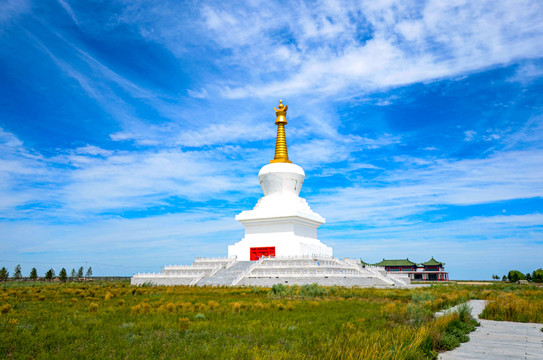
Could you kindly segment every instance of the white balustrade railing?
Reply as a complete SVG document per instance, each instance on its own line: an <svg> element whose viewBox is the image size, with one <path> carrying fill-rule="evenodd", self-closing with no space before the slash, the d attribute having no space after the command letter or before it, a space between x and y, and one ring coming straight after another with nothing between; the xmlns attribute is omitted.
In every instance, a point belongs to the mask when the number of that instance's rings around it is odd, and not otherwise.
<svg viewBox="0 0 543 360"><path fill-rule="evenodd" d="M167 278L186 277L205 276L205 274L203 273L189 274L174 274L154 273L137 273L132 277L141 278Z"/></svg>
<svg viewBox="0 0 543 360"><path fill-rule="evenodd" d="M235 257L196 257L194 261L195 262L205 261L206 262L227 262L233 260L235 260Z"/></svg>
<svg viewBox="0 0 543 360"><path fill-rule="evenodd" d="M190 265L169 265L165 266L165 270L178 270L196 268L214 268L218 266L220 266L220 264L194 264Z"/></svg>

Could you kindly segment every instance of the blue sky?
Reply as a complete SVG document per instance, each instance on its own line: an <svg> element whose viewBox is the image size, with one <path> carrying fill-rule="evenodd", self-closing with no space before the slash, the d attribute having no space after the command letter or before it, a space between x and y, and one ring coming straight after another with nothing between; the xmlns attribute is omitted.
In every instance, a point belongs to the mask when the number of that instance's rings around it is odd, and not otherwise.
<svg viewBox="0 0 543 360"><path fill-rule="evenodd" d="M238 212L252 208L261 195L256 173L273 157L275 130L273 109L281 98L289 106L287 136L290 159L304 168L307 177L301 194L328 222L319 229L320 240L333 247L335 256L361 258L368 262L404 257L421 262L433 257L446 263L452 279L486 279L514 268L526 272L543 266L543 4L539 1L396 1L238 2L7 0L0 3L0 265L11 271L20 262L26 275L34 265L43 274L49 267L70 269L88 262L96 275L130 275L135 272L160 271L165 264L188 264L197 256L227 256L227 245L242 239L243 227L233 219Z"/></svg>

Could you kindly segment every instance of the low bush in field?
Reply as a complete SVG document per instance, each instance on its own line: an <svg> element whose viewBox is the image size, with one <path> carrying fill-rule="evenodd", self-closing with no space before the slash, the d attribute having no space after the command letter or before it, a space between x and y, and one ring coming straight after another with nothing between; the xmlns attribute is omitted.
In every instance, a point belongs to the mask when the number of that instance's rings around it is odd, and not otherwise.
<svg viewBox="0 0 543 360"><path fill-rule="evenodd" d="M453 320L448 324L444 334L443 335L437 346L439 350L451 350L457 347L461 343L469 341L468 334L476 329L474 328L480 324L471 316L471 308L465 303L459 306L453 316Z"/></svg>
<svg viewBox="0 0 543 360"><path fill-rule="evenodd" d="M481 318L493 320L524 322L543 322L543 289L536 290L520 292L518 295L511 293L503 293L492 299L488 302L481 315Z"/></svg>
<svg viewBox="0 0 543 360"><path fill-rule="evenodd" d="M366 359L433 359L439 349L448 349L456 343L453 338L466 321L458 313L433 320L432 312L479 295L485 290L466 286L435 286L419 289L392 289L323 287L318 285L294 286L277 285L270 289L257 288L132 287L126 283L105 283L96 283L12 284L0 285L0 358L47 358L51 354L58 358L177 358L181 354L185 359L248 358L274 359L339 358ZM497 290L490 289L489 298L496 297Z"/></svg>

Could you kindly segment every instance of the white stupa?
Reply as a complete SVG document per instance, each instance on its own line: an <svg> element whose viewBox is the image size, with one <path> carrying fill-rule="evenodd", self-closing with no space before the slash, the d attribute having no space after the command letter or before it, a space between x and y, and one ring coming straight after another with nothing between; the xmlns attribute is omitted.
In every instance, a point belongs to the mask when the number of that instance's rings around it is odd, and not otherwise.
<svg viewBox="0 0 543 360"><path fill-rule="evenodd" d="M258 176L264 195L252 210L244 211L235 217L245 226L245 237L240 241L228 247L228 257L211 258L201 257L195 259L192 265L169 265L160 273L136 273L131 280L132 284L208 286L272 286L277 283L302 285L316 283L321 285L358 286L407 286L409 282L409 275L387 273L384 268L363 265L359 259L338 259L332 256L332 248L325 245L317 239L317 228L325 222L324 218L311 210L305 199L298 197L305 178L303 169L289 160L285 135L286 115L288 107L283 105L281 101L276 111L277 136L274 160L260 170Z"/></svg>
<svg viewBox="0 0 543 360"><path fill-rule="evenodd" d="M235 256L239 261L256 260L263 256L294 257L302 257L323 255L332 257L332 249L320 242L317 238L317 228L325 222L324 218L311 210L305 199L298 197L306 175L300 166L291 163L288 157L284 126L287 124L286 117L288 106L283 106L282 100L276 112L277 119L275 123L278 127L275 156L271 163L262 167L258 176L264 195L258 202L253 210L244 211L235 217L245 226L245 237L240 241L227 247L229 257Z"/></svg>

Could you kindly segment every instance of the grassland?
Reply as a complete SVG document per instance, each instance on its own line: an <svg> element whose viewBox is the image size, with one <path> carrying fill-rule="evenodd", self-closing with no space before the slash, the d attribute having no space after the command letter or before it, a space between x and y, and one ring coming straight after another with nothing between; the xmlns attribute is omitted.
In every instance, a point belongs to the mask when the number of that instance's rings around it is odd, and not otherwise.
<svg viewBox="0 0 543 360"><path fill-rule="evenodd" d="M29 359L125 358L130 359L154 358L169 359L305 359L309 358L366 359L434 359L438 351L452 348L467 339L464 334L473 329L473 323L461 313L433 319L433 312L473 298L497 299L505 293L531 301L543 298L543 290L535 288L529 293L517 287L452 285L415 289L363 289L323 288L318 286L257 288L134 287L122 282L105 283L9 283L0 286L0 358Z"/></svg>
<svg viewBox="0 0 543 360"><path fill-rule="evenodd" d="M491 320L521 322L532 322L543 323L543 288L528 287L526 288L521 287L513 291L505 289L503 292L497 292L483 293L482 296L488 300L488 303L480 317Z"/></svg>

